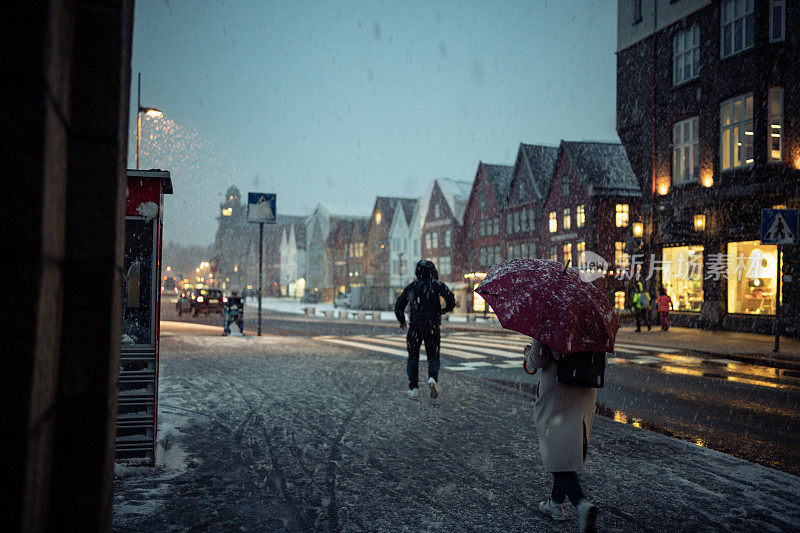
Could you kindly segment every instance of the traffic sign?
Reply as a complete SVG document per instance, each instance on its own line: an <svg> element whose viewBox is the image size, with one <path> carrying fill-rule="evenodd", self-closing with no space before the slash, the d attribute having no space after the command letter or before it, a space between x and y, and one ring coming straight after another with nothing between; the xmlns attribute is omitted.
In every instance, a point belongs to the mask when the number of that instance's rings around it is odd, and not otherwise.
<svg viewBox="0 0 800 533"><path fill-rule="evenodd" d="M276 223L276 195L271 193L260 193L248 192L247 221L251 223L266 223L271 224Z"/></svg>
<svg viewBox="0 0 800 533"><path fill-rule="evenodd" d="M798 244L798 209L762 209L761 226L761 240L762 244Z"/></svg>

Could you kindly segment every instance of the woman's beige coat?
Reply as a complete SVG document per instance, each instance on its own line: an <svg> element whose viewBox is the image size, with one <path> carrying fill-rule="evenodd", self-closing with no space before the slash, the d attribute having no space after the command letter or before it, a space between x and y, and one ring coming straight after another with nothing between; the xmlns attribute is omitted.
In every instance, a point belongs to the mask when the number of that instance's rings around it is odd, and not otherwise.
<svg viewBox="0 0 800 533"><path fill-rule="evenodd" d="M596 389L565 385L557 381L555 359L561 355L534 339L530 347L525 349L526 362L529 368L534 367L538 369L539 381L534 409L535 422L544 469L549 472L565 472L582 470L591 431L595 407Z"/></svg>

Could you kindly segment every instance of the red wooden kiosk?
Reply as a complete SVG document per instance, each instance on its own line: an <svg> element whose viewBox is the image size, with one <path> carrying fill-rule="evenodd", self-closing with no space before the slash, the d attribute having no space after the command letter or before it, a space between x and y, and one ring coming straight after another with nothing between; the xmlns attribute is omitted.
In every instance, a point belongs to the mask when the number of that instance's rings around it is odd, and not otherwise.
<svg viewBox="0 0 800 533"><path fill-rule="evenodd" d="M128 170L125 227L125 245L122 278L123 287L120 374L118 384L118 404L116 450L117 458L139 457L154 461L156 444L158 401L159 340L161 260L164 195L173 193L170 172L160 170Z"/></svg>

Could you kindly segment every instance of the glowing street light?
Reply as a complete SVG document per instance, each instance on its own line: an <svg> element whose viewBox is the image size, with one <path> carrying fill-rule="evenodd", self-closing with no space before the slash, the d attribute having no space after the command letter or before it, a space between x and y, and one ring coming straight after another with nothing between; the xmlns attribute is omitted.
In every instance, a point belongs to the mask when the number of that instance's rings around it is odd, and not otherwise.
<svg viewBox="0 0 800 533"><path fill-rule="evenodd" d="M138 75L138 82L137 101L138 105L137 118L137 140L136 163L136 169L140 169L140 154L141 132L141 116L143 112L148 116L152 118L159 118L163 116L163 112L156 108L150 107L142 107L141 102L141 72Z"/></svg>

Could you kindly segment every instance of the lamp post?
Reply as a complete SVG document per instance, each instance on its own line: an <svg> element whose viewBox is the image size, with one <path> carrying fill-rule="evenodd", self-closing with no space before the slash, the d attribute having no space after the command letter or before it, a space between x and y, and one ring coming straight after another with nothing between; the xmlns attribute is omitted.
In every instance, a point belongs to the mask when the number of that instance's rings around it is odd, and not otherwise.
<svg viewBox="0 0 800 533"><path fill-rule="evenodd" d="M138 107L137 114L137 140L136 163L136 169L140 169L140 153L141 131L141 118L142 112L153 118L159 118L163 116L163 112L154 107L142 107L141 102L141 73L138 73L137 103Z"/></svg>

